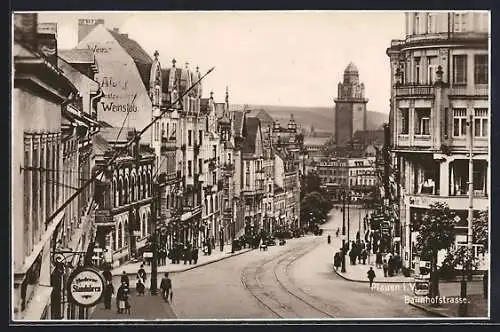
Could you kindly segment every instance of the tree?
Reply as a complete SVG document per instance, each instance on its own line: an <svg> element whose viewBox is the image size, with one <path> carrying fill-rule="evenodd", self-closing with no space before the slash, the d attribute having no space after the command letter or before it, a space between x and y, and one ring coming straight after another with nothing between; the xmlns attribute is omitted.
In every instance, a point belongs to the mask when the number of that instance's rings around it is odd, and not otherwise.
<svg viewBox="0 0 500 332"><path fill-rule="evenodd" d="M439 275L437 269L437 258L439 250L449 249L454 241L455 237L455 226L456 222L454 213L450 211L446 203L438 202L430 205L428 210L423 215L420 222L417 222L416 227L419 233L416 247L420 253L420 257L429 258L431 262L431 274L430 297L439 296Z"/></svg>
<svg viewBox="0 0 500 332"><path fill-rule="evenodd" d="M329 202L318 192L313 192L305 195L305 196L301 203L301 220L308 220L313 228L315 224L321 223L325 220L330 209L329 206Z"/></svg>
<svg viewBox="0 0 500 332"><path fill-rule="evenodd" d="M315 173L308 173L302 178L301 189L301 200L307 193L317 192L321 194L325 194L324 193L321 187L321 180L319 176Z"/></svg>
<svg viewBox="0 0 500 332"><path fill-rule="evenodd" d="M479 212L477 216L473 220L473 244L479 244L483 245L484 249L488 251L488 210L484 210Z"/></svg>
<svg viewBox="0 0 500 332"><path fill-rule="evenodd" d="M450 273L450 275L454 274L456 269L459 268L467 267L471 270L476 269L479 265L479 259L469 254L467 246L459 246L449 251L441 267L441 272L445 274ZM482 245L487 251L488 245L488 209L480 212L473 218L473 243Z"/></svg>

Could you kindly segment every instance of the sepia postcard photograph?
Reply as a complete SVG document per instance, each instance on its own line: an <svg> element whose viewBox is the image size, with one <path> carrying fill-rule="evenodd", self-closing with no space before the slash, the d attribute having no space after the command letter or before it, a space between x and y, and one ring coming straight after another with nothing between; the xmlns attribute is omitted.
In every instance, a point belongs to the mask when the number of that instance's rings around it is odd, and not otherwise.
<svg viewBox="0 0 500 332"><path fill-rule="evenodd" d="M386 320L483 321L490 319L490 200L491 196L490 11L332 11L260 11L12 11L11 39L10 272L10 315L12 323L43 322L125 323L144 322L352 322Z"/></svg>

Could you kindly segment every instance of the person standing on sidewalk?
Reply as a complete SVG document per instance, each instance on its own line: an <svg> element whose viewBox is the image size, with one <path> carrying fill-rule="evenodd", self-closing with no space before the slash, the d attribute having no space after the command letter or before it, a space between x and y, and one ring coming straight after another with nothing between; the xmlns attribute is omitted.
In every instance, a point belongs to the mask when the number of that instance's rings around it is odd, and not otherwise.
<svg viewBox="0 0 500 332"><path fill-rule="evenodd" d="M129 279L127 274L125 270L124 272L123 270L121 278L121 282L122 284L125 283L128 288L129 286Z"/></svg>
<svg viewBox="0 0 500 332"><path fill-rule="evenodd" d="M369 272L368 270L367 275L369 280L369 284L370 288L372 288L373 282L373 281L375 277L376 276L374 271L372 266L371 268L370 266Z"/></svg>
<svg viewBox="0 0 500 332"><path fill-rule="evenodd" d="M103 293L105 308L107 310L111 309L111 304L112 296L114 293L114 288L112 282L106 282L106 284L104 288L104 295Z"/></svg>
<svg viewBox="0 0 500 332"><path fill-rule="evenodd" d="M168 272L166 272L160 283L160 288L163 299L167 302L170 300L170 302L172 301L173 293L172 287L172 283L170 278Z"/></svg>
<svg viewBox="0 0 500 332"><path fill-rule="evenodd" d="M383 266L384 277L387 277L388 275L388 265L387 260L384 259L383 262L382 266Z"/></svg>

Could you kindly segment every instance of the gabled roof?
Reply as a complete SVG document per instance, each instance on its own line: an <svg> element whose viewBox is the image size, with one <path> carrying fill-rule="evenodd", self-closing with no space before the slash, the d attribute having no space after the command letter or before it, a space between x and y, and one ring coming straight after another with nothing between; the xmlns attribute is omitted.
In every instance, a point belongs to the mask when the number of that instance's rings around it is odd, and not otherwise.
<svg viewBox="0 0 500 332"><path fill-rule="evenodd" d="M142 80L146 89L149 89L149 79L151 67L153 60L148 54L135 40L128 38L128 35L117 32L112 30L108 30L113 37L120 45L131 57L136 65Z"/></svg>
<svg viewBox="0 0 500 332"><path fill-rule="evenodd" d="M243 135L243 131L244 113L241 111L232 111L233 120L234 128L234 135L237 137L242 137Z"/></svg>
<svg viewBox="0 0 500 332"><path fill-rule="evenodd" d="M261 123L261 127L266 130L268 126L272 126L274 122L274 120L270 114L264 109L254 109L256 110L251 110L247 112L247 116L258 117Z"/></svg>
<svg viewBox="0 0 500 332"><path fill-rule="evenodd" d="M81 63L90 63L90 64L95 62L95 57L93 51L89 49L61 49L59 50L58 51L58 56L62 59L68 63L72 64Z"/></svg>
<svg viewBox="0 0 500 332"><path fill-rule="evenodd" d="M260 124L260 120L258 118L254 117L247 117L245 123L246 134L244 142L242 151L245 153L255 153L256 151L256 146L257 136L259 133Z"/></svg>

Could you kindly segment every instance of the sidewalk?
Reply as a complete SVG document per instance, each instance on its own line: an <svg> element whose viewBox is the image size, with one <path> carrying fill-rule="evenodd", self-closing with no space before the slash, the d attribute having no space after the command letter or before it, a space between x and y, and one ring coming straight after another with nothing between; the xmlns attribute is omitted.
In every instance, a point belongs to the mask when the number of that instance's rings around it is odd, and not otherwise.
<svg viewBox="0 0 500 332"><path fill-rule="evenodd" d="M364 282L368 283L367 272L371 266L375 272L376 277L374 281L381 283L413 283L414 279L413 277L406 277L400 274L396 276L390 277L384 277L383 269L376 268L375 263L375 255L369 255L371 256L369 261L374 264L369 264L367 260L366 265L362 264L356 263L356 265L351 265L348 257L346 257L346 272L344 273L341 272L341 268L335 271L339 276L349 281Z"/></svg>
<svg viewBox="0 0 500 332"><path fill-rule="evenodd" d="M197 264L185 264L181 259L180 264L172 264L170 260L167 260L167 265L158 266L158 273L162 273L169 272L169 273L182 272L225 259L231 257L246 253L252 250L248 248L231 253L231 246L224 246L225 250L221 252L218 247L212 251L211 255L205 255L200 251ZM122 275L124 270L129 275L135 276L143 261L139 261L134 263L126 263L112 270L113 276ZM144 268L148 276L151 272L151 265L144 265Z"/></svg>
<svg viewBox="0 0 500 332"><path fill-rule="evenodd" d="M168 319L175 319L176 317L170 305L164 301L160 295L152 296L148 293L144 296L138 296L135 294L135 290L131 289L131 293L129 298L129 302L131 306L131 314L121 314L117 313L116 302L116 297L112 297L111 309L107 310L104 307L104 303L102 302L97 305L90 317L91 320L145 320Z"/></svg>

